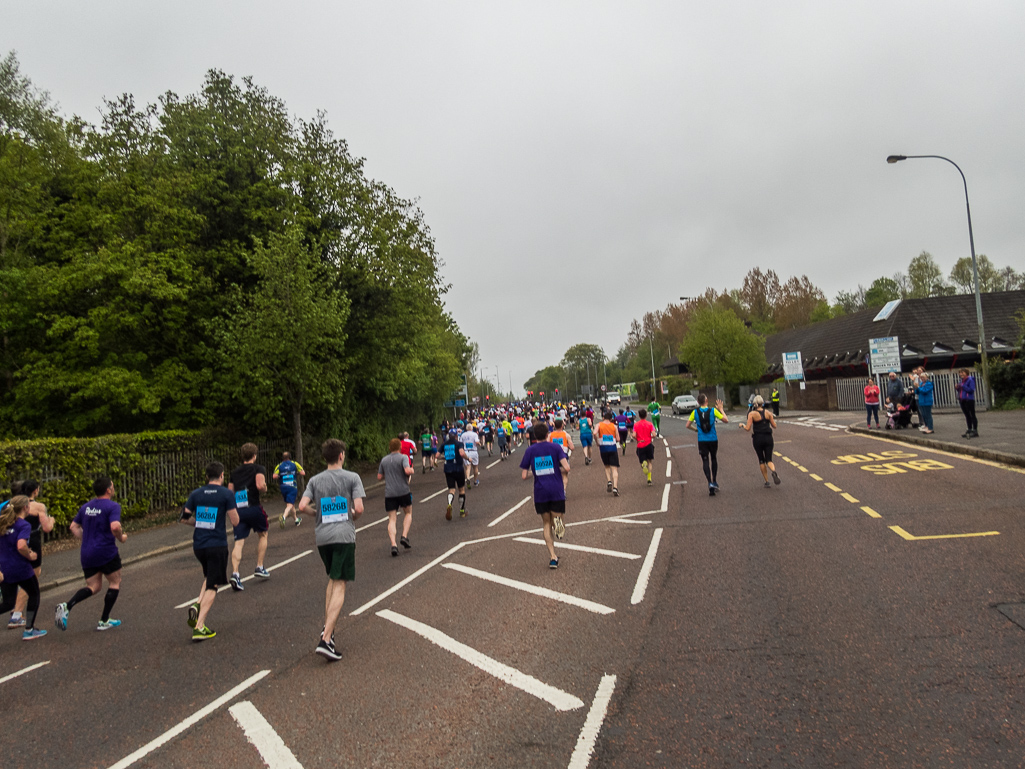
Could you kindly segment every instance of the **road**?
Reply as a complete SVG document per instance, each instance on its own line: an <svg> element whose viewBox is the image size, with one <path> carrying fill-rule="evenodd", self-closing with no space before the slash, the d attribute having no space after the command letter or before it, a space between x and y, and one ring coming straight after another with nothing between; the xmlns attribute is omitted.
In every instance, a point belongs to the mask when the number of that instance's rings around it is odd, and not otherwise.
<svg viewBox="0 0 1025 769"><path fill-rule="evenodd" d="M218 638L193 645L181 606L197 593L201 573L189 550L128 567L115 615L126 623L115 632L93 632L102 603L97 597L75 608L68 631L25 645L9 633L0 645L0 700L4 715L4 767L330 767L954 766L1018 766L1024 753L1020 661L1025 651L1025 591L1021 585L1022 509L1025 475L999 466L844 432L841 422L784 420L775 436L782 486L763 489L749 437L730 425L720 426L720 495L708 498L694 442L681 420L665 418L653 486L645 487L631 446L624 460L619 499L605 493L600 463L587 467L574 455L560 569L550 571L533 509L517 466L521 453L484 471L482 485L469 493L467 518L444 521L444 501L442 473L414 476L413 550L390 557L380 489L370 494L358 537L357 580L350 586L337 641L344 660L331 664L313 653L322 619L325 578L308 527L271 530L267 562L273 578L219 596L208 621ZM48 628L52 607L75 589L44 593L42 615ZM242 571L251 572L254 554L247 551Z"/></svg>

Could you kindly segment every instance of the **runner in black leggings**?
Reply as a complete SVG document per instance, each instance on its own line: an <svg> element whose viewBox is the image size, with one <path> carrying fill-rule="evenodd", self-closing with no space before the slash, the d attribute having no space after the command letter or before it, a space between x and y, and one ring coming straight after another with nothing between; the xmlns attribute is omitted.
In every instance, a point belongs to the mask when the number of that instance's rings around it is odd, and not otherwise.
<svg viewBox="0 0 1025 769"><path fill-rule="evenodd" d="M764 402L760 395L755 397L752 410L748 414L747 423L739 426L752 433L753 445L759 460L759 466L767 489L771 487L768 477L770 471L775 485L781 484L772 459L774 442L773 441L773 429L777 426L774 417L763 408Z"/></svg>

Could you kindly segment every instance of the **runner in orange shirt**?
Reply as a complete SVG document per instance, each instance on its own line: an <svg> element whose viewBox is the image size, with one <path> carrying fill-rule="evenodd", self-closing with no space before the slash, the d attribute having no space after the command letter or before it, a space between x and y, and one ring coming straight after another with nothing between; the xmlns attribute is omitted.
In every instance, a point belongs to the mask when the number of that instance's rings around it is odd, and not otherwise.
<svg viewBox="0 0 1025 769"><path fill-rule="evenodd" d="M601 459L604 466L607 482L607 491L618 497L618 478L619 458L618 447L619 433L617 424L613 421L614 417L611 410L606 412L604 420L597 426L597 439Z"/></svg>
<svg viewBox="0 0 1025 769"><path fill-rule="evenodd" d="M549 441L553 443L561 446L567 455L567 459L571 456L574 449L574 445L569 434L563 429L564 423L562 418L556 418L554 421L555 430L549 434ZM564 491L568 486L568 475L563 474Z"/></svg>

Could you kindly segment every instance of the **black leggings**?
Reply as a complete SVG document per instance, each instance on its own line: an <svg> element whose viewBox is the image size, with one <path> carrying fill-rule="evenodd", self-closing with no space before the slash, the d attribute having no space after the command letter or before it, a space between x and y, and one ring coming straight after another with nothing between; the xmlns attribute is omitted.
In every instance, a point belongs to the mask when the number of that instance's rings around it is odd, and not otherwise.
<svg viewBox="0 0 1025 769"><path fill-rule="evenodd" d="M717 460L718 440L712 441L698 441L699 452L701 457L704 475L709 483L715 482L717 477Z"/></svg>
<svg viewBox="0 0 1025 769"><path fill-rule="evenodd" d="M960 405L966 419L967 429L970 431L977 431L977 426L978 424L975 409L975 400L961 400Z"/></svg>
<svg viewBox="0 0 1025 769"><path fill-rule="evenodd" d="M28 596L28 601L26 609L26 629L32 629L34 625L34 619L40 605L40 591L37 577L34 574L31 578L18 582L3 581L0 585L0 595L2 595L2 602L0 602L0 615L14 609L19 588L24 589Z"/></svg>
<svg viewBox="0 0 1025 769"><path fill-rule="evenodd" d="M754 449L759 460L759 464L767 464L772 462L774 443L772 435L755 434L752 436Z"/></svg>

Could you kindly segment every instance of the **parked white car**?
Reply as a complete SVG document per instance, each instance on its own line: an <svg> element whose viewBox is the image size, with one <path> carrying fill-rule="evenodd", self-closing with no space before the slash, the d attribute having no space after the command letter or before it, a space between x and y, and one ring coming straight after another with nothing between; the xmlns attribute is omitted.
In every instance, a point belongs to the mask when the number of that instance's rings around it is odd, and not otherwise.
<svg viewBox="0 0 1025 769"><path fill-rule="evenodd" d="M612 391L607 393L607 402L611 405L619 405L621 402L620 392Z"/></svg>
<svg viewBox="0 0 1025 769"><path fill-rule="evenodd" d="M671 408L673 414L688 414L698 407L698 402L692 395L679 395L672 401Z"/></svg>

